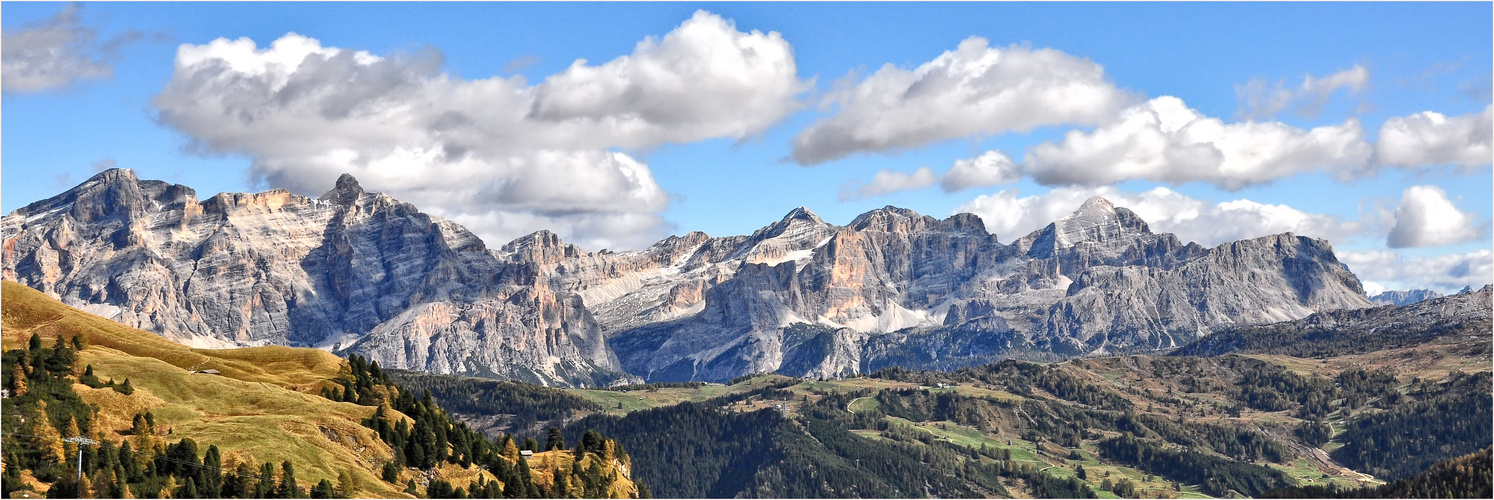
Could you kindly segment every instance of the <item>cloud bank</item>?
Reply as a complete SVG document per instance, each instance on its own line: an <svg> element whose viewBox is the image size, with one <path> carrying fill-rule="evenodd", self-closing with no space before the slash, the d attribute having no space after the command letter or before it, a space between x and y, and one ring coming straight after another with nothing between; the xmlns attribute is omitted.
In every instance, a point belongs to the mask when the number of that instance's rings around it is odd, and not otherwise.
<svg viewBox="0 0 1494 500"><path fill-rule="evenodd" d="M1017 190L1005 190L981 196L957 208L955 213L972 213L981 217L988 230L1004 241L1014 241L1071 213L1091 196L1103 196L1116 206L1130 209L1147 222L1153 232L1175 233L1180 239L1211 247L1221 243L1288 232L1337 241L1359 234L1368 229L1367 225L1358 221L1347 221L1337 216L1307 213L1285 205L1264 204L1245 199L1216 203L1190 197L1163 187L1157 187L1141 193L1125 192L1112 187L1084 188L1057 188L1045 194L1022 197Z"/></svg>
<svg viewBox="0 0 1494 500"><path fill-rule="evenodd" d="M791 47L778 33L739 32L729 20L701 11L661 38L639 41L632 53L595 66L583 60L533 86L519 77L464 80L441 73L438 53L380 55L322 45L319 40L291 33L262 48L246 38L179 47L172 79L153 101L162 122L186 134L191 148L204 153L246 154L252 161L250 175L256 181L312 196L328 189L340 173L353 173L367 189L381 191L468 226L494 246L539 229L550 229L589 248L639 248L670 231L660 214L668 207L669 197L655 181L649 167L623 151L723 137L741 140L759 133L799 108L809 84L798 79Z"/></svg>
<svg viewBox="0 0 1494 500"><path fill-rule="evenodd" d="M1320 170L1331 172L1342 178L1358 175L1366 169L1373 150L1364 140L1359 121L1351 119L1340 124L1303 130L1278 122L1226 123L1188 108L1181 99L1165 95L1121 112L1117 119L1088 132L1070 130L1059 143L1046 142L1029 149L1024 162L1026 173L1043 185L1099 186L1137 179L1177 184L1203 181L1231 191L1301 173Z"/></svg>
<svg viewBox="0 0 1494 500"><path fill-rule="evenodd" d="M1101 123L1136 98L1112 85L1099 64L1053 49L1034 49L1022 46L992 48L984 37L969 37L956 48L910 71L888 64L855 85L833 93L829 99L837 108L835 115L815 123L794 138L791 159L802 165L814 165L865 152L882 153L913 148L948 139L1026 130L1042 126L1062 124L1091 125Z"/></svg>
<svg viewBox="0 0 1494 500"><path fill-rule="evenodd" d="M1427 111L1408 116L1388 119L1381 127L1376 147L1376 158L1381 164L1404 167L1451 164L1468 166L1487 165L1494 161L1494 151L1491 147L1491 139L1494 135L1494 107L1486 107L1482 112L1459 116L1449 117L1437 112Z"/></svg>

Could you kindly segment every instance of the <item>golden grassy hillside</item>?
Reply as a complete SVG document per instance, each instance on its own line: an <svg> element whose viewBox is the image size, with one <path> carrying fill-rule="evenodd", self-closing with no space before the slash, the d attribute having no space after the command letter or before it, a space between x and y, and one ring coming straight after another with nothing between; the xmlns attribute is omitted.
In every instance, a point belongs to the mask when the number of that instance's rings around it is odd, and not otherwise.
<svg viewBox="0 0 1494 500"><path fill-rule="evenodd" d="M204 447L217 444L227 462L238 460L253 463L292 461L300 482L309 486L324 478L336 483L340 471L347 471L357 480L359 497L400 498L410 497L378 478L378 467L391 458L391 449L359 422L373 414L374 408L330 401L317 395L345 368L344 360L321 350L278 347L266 347L224 350L195 349L73 309L40 292L12 282L3 282L0 344L7 350L23 346L34 332L49 345L58 334L68 339L79 335L87 345L78 355L79 367L91 365L99 379L130 380L136 391L128 397L111 389L93 389L78 383L73 388L85 401L99 407L98 423L105 440L137 439L127 436L133 415L148 410L154 413L160 439L170 442L189 437ZM219 376L192 372L209 368L222 372Z"/></svg>

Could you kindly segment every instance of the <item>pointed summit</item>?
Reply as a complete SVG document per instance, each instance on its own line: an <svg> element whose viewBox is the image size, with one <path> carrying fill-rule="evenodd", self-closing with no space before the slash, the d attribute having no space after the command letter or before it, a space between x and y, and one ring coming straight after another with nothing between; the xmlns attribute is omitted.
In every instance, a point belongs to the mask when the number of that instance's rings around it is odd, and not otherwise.
<svg viewBox="0 0 1494 500"><path fill-rule="evenodd" d="M146 197L134 172L129 169L111 168L97 174L74 187L53 197L30 204L13 212L14 214L30 216L49 213L69 213L77 220L86 222L101 219L112 215L127 214L143 208Z"/></svg>
<svg viewBox="0 0 1494 500"><path fill-rule="evenodd" d="M1091 242L1112 250L1117 250L1128 246L1138 238L1151 233L1148 224L1128 208L1116 206L1104 197L1095 196L1086 200L1077 210L1045 227L1022 238L1018 243L1030 256L1044 258L1054 255L1060 249L1070 248L1082 242Z"/></svg>
<svg viewBox="0 0 1494 500"><path fill-rule="evenodd" d="M1085 213L1092 213L1103 212L1110 213L1115 211L1115 206L1107 199L1101 196L1093 196L1084 202L1074 214Z"/></svg>
<svg viewBox="0 0 1494 500"><path fill-rule="evenodd" d="M1091 241L1104 244L1114 241L1127 239L1131 235L1151 233L1147 223L1129 209L1116 207L1108 200L1099 196L1094 196L1085 201L1075 212L1055 222L1055 242L1062 247L1068 247L1082 241Z"/></svg>
<svg viewBox="0 0 1494 500"><path fill-rule="evenodd" d="M318 198L322 201L346 205L355 202L364 192L356 179L348 173L344 173L337 180L334 188Z"/></svg>
<svg viewBox="0 0 1494 500"><path fill-rule="evenodd" d="M823 220L817 215L806 208L806 207L801 206L792 210L781 219L782 221L803 220L818 223L823 223Z"/></svg>

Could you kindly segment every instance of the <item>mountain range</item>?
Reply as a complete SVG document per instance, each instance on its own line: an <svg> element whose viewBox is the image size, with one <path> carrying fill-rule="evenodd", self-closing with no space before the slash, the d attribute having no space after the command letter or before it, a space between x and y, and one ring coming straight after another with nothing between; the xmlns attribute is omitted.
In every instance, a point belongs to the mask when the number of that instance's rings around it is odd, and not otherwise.
<svg viewBox="0 0 1494 500"><path fill-rule="evenodd" d="M1386 305L1408 305L1437 298L1443 296L1436 291L1425 289L1414 289L1416 290L1396 291L1386 291L1370 297L1369 300L1375 304Z"/></svg>
<svg viewBox="0 0 1494 500"><path fill-rule="evenodd" d="M800 207L750 235L714 237L695 231L634 252L586 251L542 230L493 249L465 228L379 193L366 192L347 174L318 199L275 189L255 194L221 193L201 201L187 186L137 179L130 170L114 169L3 217L3 278L38 289L70 305L201 348L262 345L310 346L365 356L387 367L513 379L548 385L583 386L682 380L724 381L744 374L772 372L801 377L840 377L892 367L948 369L1010 358L1041 359L1150 351L1175 347L1222 329L1302 319L1317 312L1371 307L1358 280L1324 240L1286 233L1204 247L1152 231L1136 213L1096 197L1043 229L1002 242L973 214L957 214L941 220L894 206L870 211L839 227Z"/></svg>

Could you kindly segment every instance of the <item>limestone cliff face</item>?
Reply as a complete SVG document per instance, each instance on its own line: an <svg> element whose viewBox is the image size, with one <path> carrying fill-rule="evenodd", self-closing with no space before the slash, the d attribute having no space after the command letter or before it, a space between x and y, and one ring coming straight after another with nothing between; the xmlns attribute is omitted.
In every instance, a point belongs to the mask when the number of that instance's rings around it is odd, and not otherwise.
<svg viewBox="0 0 1494 500"><path fill-rule="evenodd" d="M547 289L529 261L502 261L488 252L482 241L458 225L429 216L382 194L364 192L351 176L343 176L327 194L315 200L276 190L256 194L222 193L199 203L192 189L156 181L139 181L130 170L109 170L62 194L20 209L4 218L4 276L121 322L197 346L284 344L362 352L386 366L450 373L487 374L551 384L598 384L623 377L594 320L576 296Z"/></svg>
<svg viewBox="0 0 1494 500"><path fill-rule="evenodd" d="M892 206L866 213L846 226L815 229L831 236L791 260L737 263L731 276L706 291L703 307L695 315L646 324L604 324L626 370L651 380L722 380L745 373L772 371L799 376L841 376L892 365L949 368L1014 356L1040 358L1142 351L1176 346L1223 327L1298 319L1317 311L1368 306L1358 280L1339 263L1325 241L1285 234L1232 243L1209 250L1167 234L1155 234L1132 212L1095 197L1071 215L1009 245L1000 244L974 215L960 214L941 221ZM798 210L784 220L804 217Z"/></svg>
<svg viewBox="0 0 1494 500"><path fill-rule="evenodd" d="M362 353L386 366L517 379L553 385L591 385L640 380L723 380L767 370L797 376L836 377L892 366L952 368L1008 357L1051 358L1167 348L1229 326L1298 319L1319 311L1370 306L1357 279L1340 264L1325 241L1285 234L1203 248L1151 230L1131 211L1095 197L1061 220L1005 245L975 216L962 213L942 220L894 207L879 208L838 227L801 208L748 236L714 237L694 231L630 253L587 252L544 230L491 249L466 229L380 194L364 192L348 175L317 200L275 190L254 194L220 194L200 202L189 187L136 179L128 170L110 170L56 197L26 207L4 217L4 277L37 288L71 304L174 339L205 346L288 344Z"/></svg>

